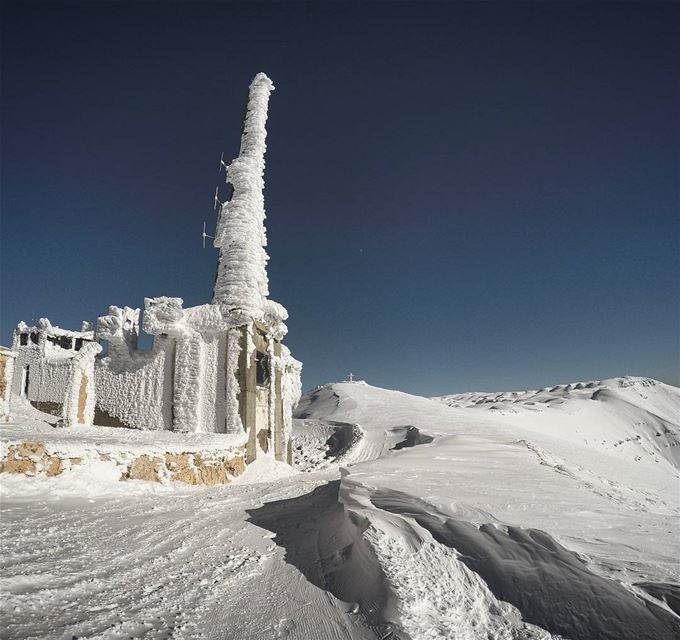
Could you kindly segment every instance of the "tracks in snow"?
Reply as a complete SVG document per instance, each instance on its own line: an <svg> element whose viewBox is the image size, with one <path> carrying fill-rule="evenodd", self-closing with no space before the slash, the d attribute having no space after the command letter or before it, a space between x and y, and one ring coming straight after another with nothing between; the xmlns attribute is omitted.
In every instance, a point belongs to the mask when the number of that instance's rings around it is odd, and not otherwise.
<svg viewBox="0 0 680 640"><path fill-rule="evenodd" d="M278 482L213 488L194 488L163 496L141 494L132 500L126 497L78 498L46 501L36 500L13 502L3 498L3 515L0 525L3 543L0 624L4 634L14 639L45 638L120 640L131 638L189 640L265 640L279 638L302 640L317 636L335 640L377 637L363 630L363 619L346 611L347 607L324 589L314 585L299 570L285 560L285 549L273 542L274 533L248 520L248 511L271 501L300 499L300 504L336 474L301 474ZM302 523L313 519L315 504L299 514Z"/></svg>
<svg viewBox="0 0 680 640"><path fill-rule="evenodd" d="M625 505L638 512L648 512L661 509L665 513L673 508L656 494L634 489L621 483L606 479L579 465L568 463L540 447L526 440L518 440L517 443L523 445L536 456L540 463L573 480L586 490L619 504Z"/></svg>

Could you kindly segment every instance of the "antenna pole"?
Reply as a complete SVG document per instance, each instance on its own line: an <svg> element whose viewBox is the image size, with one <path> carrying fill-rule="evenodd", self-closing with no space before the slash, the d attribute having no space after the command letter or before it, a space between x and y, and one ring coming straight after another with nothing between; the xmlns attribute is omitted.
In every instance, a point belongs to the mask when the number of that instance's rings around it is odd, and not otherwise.
<svg viewBox="0 0 680 640"><path fill-rule="evenodd" d="M224 160L224 152L222 152L219 165L218 172L218 173L222 171L222 169L224 169L226 174L228 167Z"/></svg>
<svg viewBox="0 0 680 640"><path fill-rule="evenodd" d="M217 186L215 191L214 200L214 210L217 211L218 209L218 205L219 203L220 208L226 204L219 200L219 186Z"/></svg>
<svg viewBox="0 0 680 640"><path fill-rule="evenodd" d="M209 238L214 239L214 236L208 235L206 232L206 223L204 220L203 226L202 239L203 249L207 248L206 247L206 238Z"/></svg>

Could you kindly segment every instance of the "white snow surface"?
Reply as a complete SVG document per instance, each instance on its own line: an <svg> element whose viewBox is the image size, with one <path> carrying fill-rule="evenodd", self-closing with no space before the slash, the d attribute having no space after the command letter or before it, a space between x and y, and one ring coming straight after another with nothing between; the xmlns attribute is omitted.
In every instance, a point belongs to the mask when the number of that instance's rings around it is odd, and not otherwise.
<svg viewBox="0 0 680 640"><path fill-rule="evenodd" d="M433 400L353 382L324 386L301 398L293 431L298 471L261 457L232 485L212 488L104 482L92 476L57 486L58 479L0 476L2 488L2 593L0 625L10 638L312 638L471 639L569 638L573 640L672 639L680 633L678 611L678 462L680 390L646 378L622 378L512 394L461 394ZM160 436L133 430L134 438Z"/></svg>

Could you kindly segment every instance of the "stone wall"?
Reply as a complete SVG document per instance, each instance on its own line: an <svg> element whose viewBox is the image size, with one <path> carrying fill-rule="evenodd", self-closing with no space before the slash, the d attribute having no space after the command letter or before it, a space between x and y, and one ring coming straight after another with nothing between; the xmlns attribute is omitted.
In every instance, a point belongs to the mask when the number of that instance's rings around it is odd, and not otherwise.
<svg viewBox="0 0 680 640"><path fill-rule="evenodd" d="M217 485L226 484L245 470L245 459L244 452L222 452L214 450L193 452L133 453L124 451L96 450L84 451L76 455L50 450L50 446L43 441L36 440L9 444L3 447L3 453L0 462L0 473L14 473L33 477L38 476L46 476L51 477L70 472L73 468L89 464L95 461L107 463L119 468L121 481L134 480L144 480L162 483L177 482L193 485Z"/></svg>

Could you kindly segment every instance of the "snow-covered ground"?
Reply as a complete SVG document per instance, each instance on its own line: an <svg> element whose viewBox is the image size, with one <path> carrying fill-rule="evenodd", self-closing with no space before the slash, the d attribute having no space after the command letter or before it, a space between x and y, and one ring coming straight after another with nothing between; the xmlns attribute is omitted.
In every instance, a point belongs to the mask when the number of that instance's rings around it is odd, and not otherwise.
<svg viewBox="0 0 680 640"><path fill-rule="evenodd" d="M474 639L478 638L669 639L680 635L679 534L680 390L648 379L624 378L517 393L464 394L428 399L354 382L323 386L302 398L294 430L298 471L261 458L231 485L209 488L87 478L100 486L95 493L65 474L54 478L0 477L2 492L2 590L0 627L3 638L329 638Z"/></svg>

